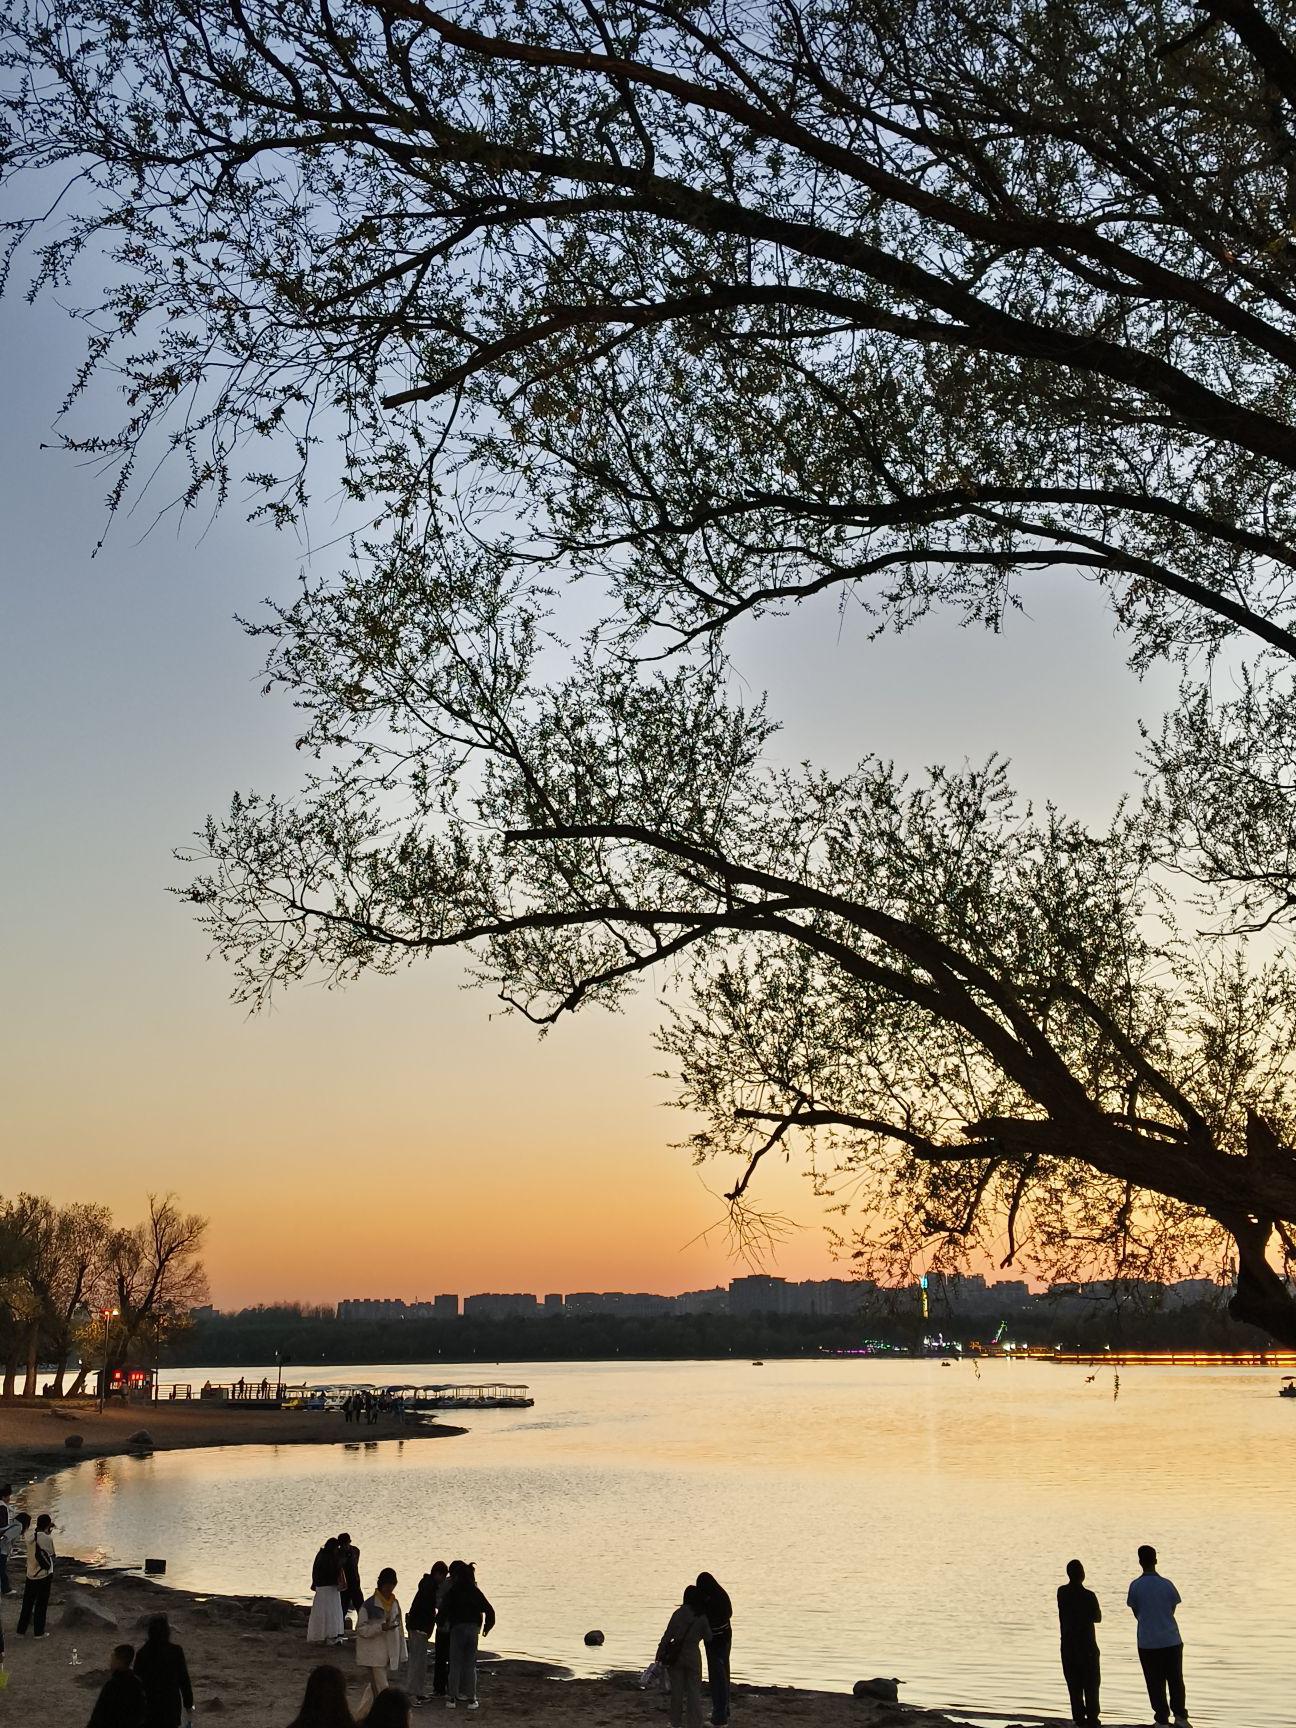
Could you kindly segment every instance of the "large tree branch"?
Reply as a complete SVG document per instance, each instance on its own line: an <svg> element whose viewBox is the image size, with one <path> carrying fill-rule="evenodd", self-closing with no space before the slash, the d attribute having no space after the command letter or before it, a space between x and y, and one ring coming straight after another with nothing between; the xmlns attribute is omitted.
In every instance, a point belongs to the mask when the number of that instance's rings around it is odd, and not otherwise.
<svg viewBox="0 0 1296 1728"><path fill-rule="evenodd" d="M810 130L768 99L760 104L722 85L701 83L634 59L488 35L468 28L416 0L378 0L383 10L428 28L479 58L596 74L617 82L659 90L684 107L723 115L744 125L757 137L792 146L821 167L858 182L883 199L976 242L1062 255L1070 252L1093 259L1118 276L1140 283L1150 294L1199 311L1285 365L1296 365L1296 346L1286 334L1208 287L1200 277L1190 277L1109 238L1092 226L1026 212L1018 199L1006 197L989 213L930 191L920 179L906 178Z"/></svg>

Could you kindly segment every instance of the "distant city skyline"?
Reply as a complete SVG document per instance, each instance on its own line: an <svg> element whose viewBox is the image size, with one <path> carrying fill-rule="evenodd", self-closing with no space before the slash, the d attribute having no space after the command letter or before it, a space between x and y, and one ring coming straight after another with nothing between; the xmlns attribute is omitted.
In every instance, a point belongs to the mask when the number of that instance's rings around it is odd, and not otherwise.
<svg viewBox="0 0 1296 1728"><path fill-rule="evenodd" d="M869 1297L909 1297L921 1308L947 1306L974 1312L998 1307L1006 1311L1038 1303L1061 1304L1110 1298L1119 1293L1173 1298L1172 1306L1204 1300L1227 1288L1219 1279L1195 1277L1159 1282L1143 1280L1096 1280L1091 1283L1062 1282L1036 1288L1022 1278L988 1279L979 1273L935 1273L896 1285L846 1278L791 1280L771 1274L743 1274L722 1285L674 1294L647 1291L507 1292L438 1293L430 1297L346 1297L322 1306L342 1323L389 1320L532 1319L588 1315L647 1317L669 1314L722 1313L735 1316L766 1314L841 1316L856 1311ZM221 1311L211 1304L194 1315L210 1315Z"/></svg>

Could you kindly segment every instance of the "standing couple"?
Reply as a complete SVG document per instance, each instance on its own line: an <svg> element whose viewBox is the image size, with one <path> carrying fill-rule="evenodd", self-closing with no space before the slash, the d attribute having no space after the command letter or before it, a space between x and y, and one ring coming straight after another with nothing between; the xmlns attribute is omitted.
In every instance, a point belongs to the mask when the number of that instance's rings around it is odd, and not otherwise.
<svg viewBox="0 0 1296 1728"><path fill-rule="evenodd" d="M359 1614L366 1600L359 1579L359 1550L352 1543L349 1533L328 1538L316 1554L312 1567L311 1582L313 1601L307 1629L307 1643L340 1644L347 1642L347 1613Z"/></svg>
<svg viewBox="0 0 1296 1728"><path fill-rule="evenodd" d="M411 1695L421 1704L444 1696L449 1707L477 1708L476 1667L479 1636L490 1634L495 1622L495 1611L477 1584L473 1563L436 1561L422 1578L406 1619L410 1655L408 1685ZM429 1641L433 1640L433 1678L429 1692L427 1673Z"/></svg>
<svg viewBox="0 0 1296 1728"><path fill-rule="evenodd" d="M670 1728L702 1728L701 1651L705 1645L711 1704L711 1722L717 1728L730 1721L730 1662L732 1642L732 1604L729 1596L711 1573L703 1572L683 1593L681 1604L672 1615L658 1647L656 1659L662 1664L670 1684Z"/></svg>
<svg viewBox="0 0 1296 1728"><path fill-rule="evenodd" d="M1126 1602L1136 1619L1138 1653L1155 1724L1175 1723L1187 1728L1189 1722L1183 1674L1183 1644L1174 1612L1182 1600L1174 1584L1157 1572L1157 1552L1150 1544L1138 1547L1141 1574L1130 1583ZM1068 1583L1058 1589L1057 1596L1061 1638L1061 1662L1070 1697L1073 1722L1095 1728L1099 1721L1100 1657L1094 1628L1103 1618L1097 1596L1084 1586L1085 1570L1079 1559L1067 1562Z"/></svg>

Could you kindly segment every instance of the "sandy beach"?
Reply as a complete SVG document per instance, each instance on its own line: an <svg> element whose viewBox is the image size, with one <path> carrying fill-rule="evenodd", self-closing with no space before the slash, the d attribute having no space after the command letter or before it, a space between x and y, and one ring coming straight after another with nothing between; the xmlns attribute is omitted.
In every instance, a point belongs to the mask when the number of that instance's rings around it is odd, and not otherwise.
<svg viewBox="0 0 1296 1728"><path fill-rule="evenodd" d="M275 1409L233 1406L198 1400L125 1405L111 1402L101 1415L93 1401L57 1402L39 1399L0 1405L0 1469L8 1468L7 1460L21 1460L48 1470L76 1462L78 1458L121 1454L130 1450L130 1437L143 1429L150 1435L154 1451L228 1445L329 1443L350 1440L445 1438L465 1434L463 1427L384 1415L373 1426L347 1426L338 1411ZM71 1450L67 1445L69 1435L81 1435L81 1448Z"/></svg>
<svg viewBox="0 0 1296 1728"><path fill-rule="evenodd" d="M51 1602L48 1639L40 1642L14 1636L15 1598L6 1599L3 1615L10 1686L0 1697L0 1714L68 1728L83 1728L106 1673L108 1653L116 1642L140 1642L146 1616L165 1611L185 1652L194 1684L196 1722L212 1716L249 1728L283 1728L295 1715L307 1674L320 1659L334 1660L348 1676L353 1705L362 1690L350 1648L324 1652L305 1644L306 1608L263 1597L207 1597L162 1587L135 1574L78 1567L69 1561L61 1563ZM566 1681L559 1670L537 1663L492 1660L480 1665L481 1720L502 1719L519 1728L623 1728L667 1723L666 1703L659 1694L641 1692L630 1676ZM835 1694L735 1685L735 1705L745 1728L889 1728L902 1723L918 1728L953 1728L945 1715ZM439 1703L416 1709L415 1722L422 1724L446 1719Z"/></svg>

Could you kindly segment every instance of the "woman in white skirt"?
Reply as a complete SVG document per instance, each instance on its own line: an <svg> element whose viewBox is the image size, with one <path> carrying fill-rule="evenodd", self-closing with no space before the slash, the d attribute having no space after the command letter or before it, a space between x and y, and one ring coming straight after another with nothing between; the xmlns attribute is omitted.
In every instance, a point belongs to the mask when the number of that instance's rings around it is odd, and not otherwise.
<svg viewBox="0 0 1296 1728"><path fill-rule="evenodd" d="M364 1602L358 1614L355 1636L356 1664L366 1673L368 1682L356 1713L357 1723L365 1718L378 1695L386 1689L388 1673L401 1667L407 1657L401 1606L395 1596L398 1574L391 1568L385 1568L379 1573L375 1593Z"/></svg>
<svg viewBox="0 0 1296 1728"><path fill-rule="evenodd" d="M336 1644L346 1641L341 1591L344 1580L342 1558L336 1538L329 1538L316 1555L312 1569L312 1588L314 1597L307 1628L307 1642L313 1644Z"/></svg>

